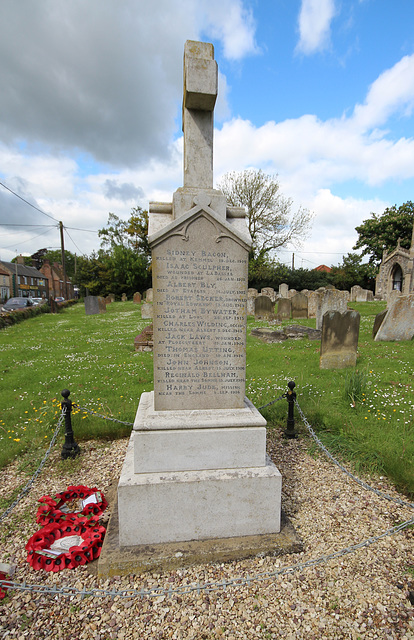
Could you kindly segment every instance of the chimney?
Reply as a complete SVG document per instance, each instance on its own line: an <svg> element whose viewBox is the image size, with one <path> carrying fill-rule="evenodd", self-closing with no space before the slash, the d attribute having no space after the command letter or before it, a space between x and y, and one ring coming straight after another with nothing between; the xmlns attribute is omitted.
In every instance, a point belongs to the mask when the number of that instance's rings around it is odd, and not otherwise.
<svg viewBox="0 0 414 640"><path fill-rule="evenodd" d="M16 260L17 264L21 265L25 265L25 261L23 256L20 253L20 255L16 257Z"/></svg>

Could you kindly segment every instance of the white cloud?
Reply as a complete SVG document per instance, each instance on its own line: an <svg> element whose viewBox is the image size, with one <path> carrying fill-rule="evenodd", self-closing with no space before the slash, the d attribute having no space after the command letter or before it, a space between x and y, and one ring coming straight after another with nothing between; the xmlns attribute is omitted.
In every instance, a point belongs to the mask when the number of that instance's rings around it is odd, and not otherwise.
<svg viewBox="0 0 414 640"><path fill-rule="evenodd" d="M330 26L336 12L334 0L302 0L302 3L298 21L300 38L297 46L297 50L307 55L311 54L324 49L330 44Z"/></svg>
<svg viewBox="0 0 414 640"><path fill-rule="evenodd" d="M221 40L225 57L231 60L239 60L247 55L257 53L258 49L255 40L255 23L252 11L244 7L242 0L206 0L205 5L206 16L208 23L207 31L215 38Z"/></svg>
<svg viewBox="0 0 414 640"><path fill-rule="evenodd" d="M383 72L370 87L364 105L356 105L353 116L353 122L355 126L363 130L370 129L377 126L382 126L393 113L411 116L414 106L414 54L404 57L391 68Z"/></svg>

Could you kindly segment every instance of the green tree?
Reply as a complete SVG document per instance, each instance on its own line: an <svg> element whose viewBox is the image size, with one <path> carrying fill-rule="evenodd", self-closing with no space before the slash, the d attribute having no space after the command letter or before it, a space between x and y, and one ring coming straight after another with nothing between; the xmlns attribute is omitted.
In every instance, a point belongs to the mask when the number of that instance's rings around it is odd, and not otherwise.
<svg viewBox="0 0 414 640"><path fill-rule="evenodd" d="M244 206L247 211L248 226L252 241L252 256L255 260L261 255L277 252L278 249L289 244L298 245L308 234L313 216L307 209L300 207L297 211L293 211L293 201L281 194L277 176L266 175L262 170L249 169L241 172L226 173L218 185L226 197L228 204L235 206Z"/></svg>
<svg viewBox="0 0 414 640"><path fill-rule="evenodd" d="M130 218L126 221L121 219L113 213L109 213L107 227L99 230L98 234L101 239L101 247L105 249L112 249L116 246L128 247L145 255L149 258L151 254L150 248L148 242L148 212L143 210L139 207L134 207Z"/></svg>
<svg viewBox="0 0 414 640"><path fill-rule="evenodd" d="M342 264L338 266L332 267L330 274L330 281L339 289L349 290L353 285L359 285L364 288L374 290L374 284L376 268L374 265L362 262L362 256L356 253L351 252L344 256Z"/></svg>
<svg viewBox="0 0 414 640"><path fill-rule="evenodd" d="M396 248L400 238L401 242L401 246L408 249L410 247L413 229L414 217L414 205L410 200L399 207L395 205L385 209L384 213L380 215L371 212L371 217L356 228L359 237L353 249L362 249L362 256L367 255L371 264L377 265L381 262L384 249L390 252Z"/></svg>

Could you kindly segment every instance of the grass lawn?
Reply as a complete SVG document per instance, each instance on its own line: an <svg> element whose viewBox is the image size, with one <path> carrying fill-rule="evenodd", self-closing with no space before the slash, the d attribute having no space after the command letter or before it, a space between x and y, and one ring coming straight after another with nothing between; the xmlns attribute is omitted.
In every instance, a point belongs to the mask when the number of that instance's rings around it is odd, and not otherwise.
<svg viewBox="0 0 414 640"><path fill-rule="evenodd" d="M86 316L83 303L64 309L58 315L44 314L0 331L1 365L0 384L0 468L19 455L24 466L32 467L43 455L60 415L61 389L70 388L72 401L102 414L133 423L141 392L153 389L152 353L134 353L133 339L150 321L141 319L140 306L129 302L117 302L107 306L107 314ZM308 420L327 447L358 468L388 476L400 489L414 497L414 377L414 342L373 342L371 335L375 315L386 306L382 302L351 304L361 315L357 369L319 370L319 341L293 340L278 344L266 344L250 335L251 328L268 324L248 318L246 389L248 396L259 408L285 391L289 380L295 380L298 401ZM77 441L94 438L112 439L129 435L131 427L100 419L75 409L72 422ZM270 428L285 428L287 409L286 400L262 411ZM315 328L315 319L308 319L296 323Z"/></svg>

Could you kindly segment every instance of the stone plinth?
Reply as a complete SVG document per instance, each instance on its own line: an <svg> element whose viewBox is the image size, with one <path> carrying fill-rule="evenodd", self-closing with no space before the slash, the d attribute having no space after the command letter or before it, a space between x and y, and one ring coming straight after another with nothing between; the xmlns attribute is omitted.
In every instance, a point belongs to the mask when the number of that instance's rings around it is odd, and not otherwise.
<svg viewBox="0 0 414 640"><path fill-rule="evenodd" d="M276 467L269 460L267 466L232 469L221 469L135 474L134 469L134 446L131 438L118 486L119 527L119 544L123 546L215 538L275 533L279 532L281 508L280 503L282 479Z"/></svg>

